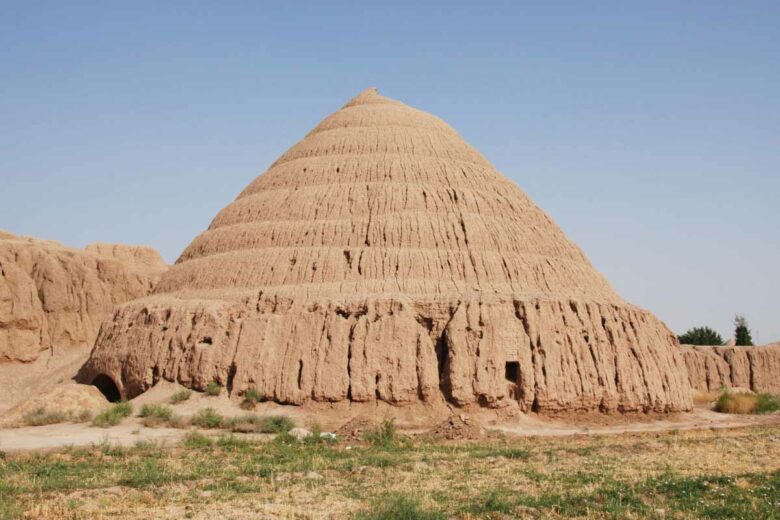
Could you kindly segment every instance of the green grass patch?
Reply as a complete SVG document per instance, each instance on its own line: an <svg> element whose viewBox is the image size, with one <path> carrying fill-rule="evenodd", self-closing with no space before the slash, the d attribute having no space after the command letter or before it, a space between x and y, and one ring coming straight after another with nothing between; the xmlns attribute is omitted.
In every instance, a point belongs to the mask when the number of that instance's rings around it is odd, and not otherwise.
<svg viewBox="0 0 780 520"><path fill-rule="evenodd" d="M429 508L424 507L419 498L401 493L384 495L374 500L371 507L355 516L356 520L446 520L448 517L445 513L437 509Z"/></svg>
<svg viewBox="0 0 780 520"><path fill-rule="evenodd" d="M186 434L182 441L182 445L186 448L193 449L198 449L211 447L214 443L212 439L196 431L191 431Z"/></svg>
<svg viewBox="0 0 780 520"><path fill-rule="evenodd" d="M112 406L95 416L92 421L93 425L105 428L120 424L124 419L132 414L132 405L128 402L120 402L112 405Z"/></svg>

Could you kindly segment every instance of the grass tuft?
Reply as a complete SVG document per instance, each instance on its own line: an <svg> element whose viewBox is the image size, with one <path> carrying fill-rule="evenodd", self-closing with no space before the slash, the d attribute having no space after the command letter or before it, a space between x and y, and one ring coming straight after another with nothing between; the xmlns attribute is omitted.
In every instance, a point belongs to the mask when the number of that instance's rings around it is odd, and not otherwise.
<svg viewBox="0 0 780 520"><path fill-rule="evenodd" d="M225 420L222 415L221 415L212 408L209 407L199 411L197 414L192 417L191 424L199 427L212 429L221 427Z"/></svg>
<svg viewBox="0 0 780 520"><path fill-rule="evenodd" d="M379 427L366 431L363 435L363 439L370 443L374 447L390 448L398 445L400 441L395 423L393 419L386 419Z"/></svg>
<svg viewBox="0 0 780 520"><path fill-rule="evenodd" d="M144 419L143 422L144 426L149 427L158 427L170 423L173 418L173 412L170 407L163 405L144 404L138 416Z"/></svg>
<svg viewBox="0 0 780 520"><path fill-rule="evenodd" d="M122 422L122 420L132 414L132 405L128 402L122 402L114 404L109 408L95 416L92 421L93 425L105 428L117 425Z"/></svg>
<svg viewBox="0 0 780 520"><path fill-rule="evenodd" d="M244 394L244 398L240 406L244 409L251 410L256 407L257 403L264 402L265 398L254 388L249 388Z"/></svg>
<svg viewBox="0 0 780 520"><path fill-rule="evenodd" d="M61 423L66 422L70 420L70 414L59 411L47 411L43 406L26 414L23 419L25 425L32 426L38 426Z"/></svg>
<svg viewBox="0 0 780 520"><path fill-rule="evenodd" d="M183 402L191 398L192 393L190 390L184 389L176 392L171 396L170 400L171 404L177 404Z"/></svg>
<svg viewBox="0 0 780 520"><path fill-rule="evenodd" d="M219 396L222 390L222 386L216 381L211 381L207 386L205 392L209 396Z"/></svg>
<svg viewBox="0 0 780 520"><path fill-rule="evenodd" d="M195 449L211 447L213 443L212 439L196 431L189 431L185 436L182 441L182 445L186 448Z"/></svg>
<svg viewBox="0 0 780 520"><path fill-rule="evenodd" d="M249 414L231 419L225 422L224 426L236 433L281 433L286 432L295 427L295 423L289 418L285 416L271 416L261 417L251 414Z"/></svg>

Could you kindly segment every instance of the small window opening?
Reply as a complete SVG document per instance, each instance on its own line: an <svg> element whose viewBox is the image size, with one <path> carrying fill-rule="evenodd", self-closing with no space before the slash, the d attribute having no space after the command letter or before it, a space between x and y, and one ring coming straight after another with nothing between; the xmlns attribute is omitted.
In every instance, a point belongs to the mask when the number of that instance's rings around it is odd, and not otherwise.
<svg viewBox="0 0 780 520"><path fill-rule="evenodd" d="M117 402L121 400L121 395L116 385L112 379L105 374L100 374L94 378L91 384L96 387L106 398L110 402Z"/></svg>
<svg viewBox="0 0 780 520"><path fill-rule="evenodd" d="M512 361L510 362L506 362L505 367L505 376L506 380L513 383L517 383L519 372L519 362Z"/></svg>

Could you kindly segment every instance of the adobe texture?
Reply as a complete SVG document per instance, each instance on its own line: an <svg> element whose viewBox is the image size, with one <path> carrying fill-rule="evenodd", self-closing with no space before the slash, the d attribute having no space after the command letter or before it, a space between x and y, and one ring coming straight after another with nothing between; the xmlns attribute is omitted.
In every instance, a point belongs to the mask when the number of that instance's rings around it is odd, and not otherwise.
<svg viewBox="0 0 780 520"><path fill-rule="evenodd" d="M57 242L17 236L6 232L0 232L0 362L33 362L44 351L92 345L101 323L113 310L115 305L148 295L159 276L167 267L157 252L150 248L120 245L94 244L82 250L67 247Z"/></svg>
<svg viewBox="0 0 780 520"><path fill-rule="evenodd" d="M625 303L560 229L540 208L440 119L368 90L328 117L254 181L189 246L156 287L154 295L122 306L103 326L90 359L80 375L87 382L101 373L113 378L123 396L134 397L164 378L201 390L214 379L235 396L253 388L270 400L295 404L317 401L449 402L459 406L475 403L494 408L517 402L523 410L675 411L692 407L687 374L673 334L649 312Z"/></svg>

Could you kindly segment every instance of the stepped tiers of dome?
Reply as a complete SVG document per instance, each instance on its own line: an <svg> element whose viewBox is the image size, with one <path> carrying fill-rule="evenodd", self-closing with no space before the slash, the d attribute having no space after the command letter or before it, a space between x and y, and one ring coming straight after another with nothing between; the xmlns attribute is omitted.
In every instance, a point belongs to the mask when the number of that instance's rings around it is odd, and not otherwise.
<svg viewBox="0 0 780 520"><path fill-rule="evenodd" d="M122 306L103 325L90 359L80 375L87 382L102 374L112 379L123 396L132 398L164 378L199 390L215 380L236 397L252 388L271 401L292 403L384 400L396 404L419 402L498 407L516 404L523 410L677 411L691 408L690 385L674 335L650 313L624 302L555 223L518 188L441 120L369 89L328 117L282 156L215 217L208 230L196 237L156 286L154 295Z"/></svg>

